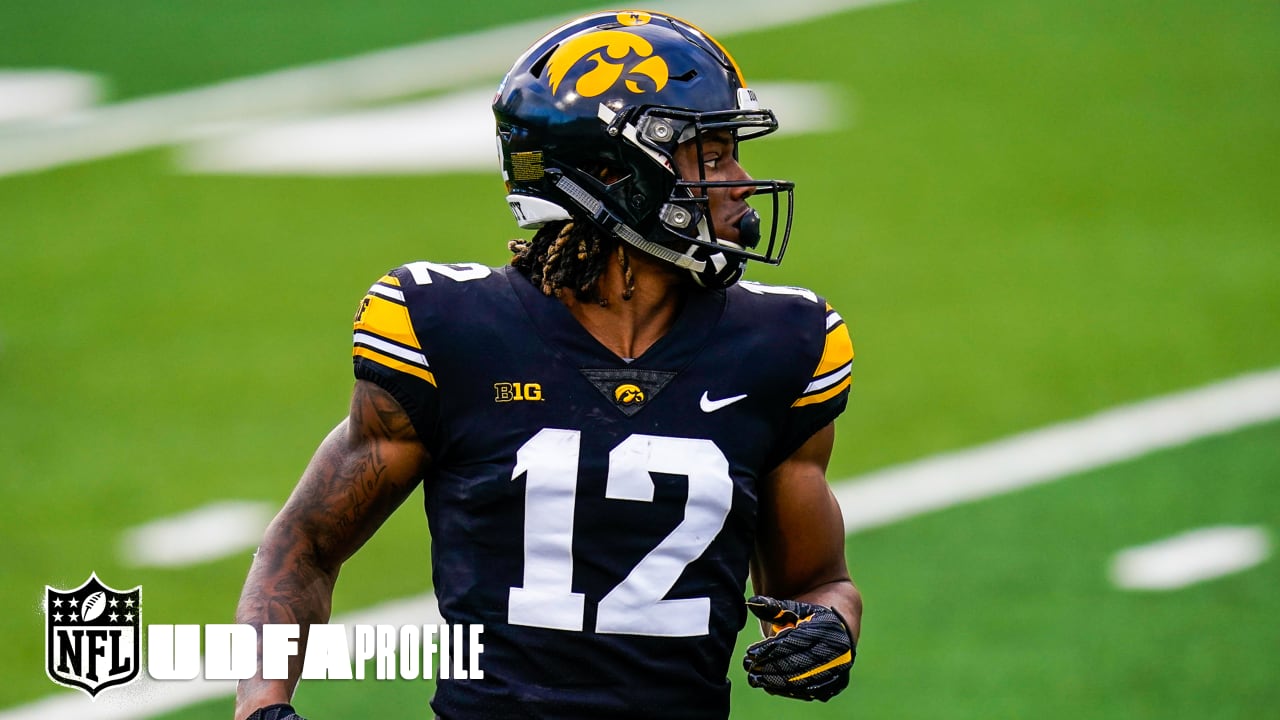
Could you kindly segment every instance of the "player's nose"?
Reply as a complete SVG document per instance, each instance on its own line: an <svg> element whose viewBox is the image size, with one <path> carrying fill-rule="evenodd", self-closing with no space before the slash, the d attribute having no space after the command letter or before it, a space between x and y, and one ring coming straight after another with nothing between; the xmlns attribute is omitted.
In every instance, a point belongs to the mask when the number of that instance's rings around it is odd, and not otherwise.
<svg viewBox="0 0 1280 720"><path fill-rule="evenodd" d="M724 169L726 180L745 183L741 185L730 188L730 197L735 200L745 200L756 192L756 187L748 183L753 180L752 176L748 173L735 156L729 160Z"/></svg>

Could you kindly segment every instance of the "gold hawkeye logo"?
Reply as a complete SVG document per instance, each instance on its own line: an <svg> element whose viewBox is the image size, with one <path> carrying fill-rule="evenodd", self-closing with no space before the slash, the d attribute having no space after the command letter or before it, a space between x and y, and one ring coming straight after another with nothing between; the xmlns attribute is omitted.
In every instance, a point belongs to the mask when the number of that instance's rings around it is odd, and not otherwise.
<svg viewBox="0 0 1280 720"><path fill-rule="evenodd" d="M625 383L616 387L614 391L615 402L621 405L636 405L644 403L646 399L645 392L635 384Z"/></svg>
<svg viewBox="0 0 1280 720"><path fill-rule="evenodd" d="M636 94L662 90L669 78L669 69L664 59L655 55L652 44L642 36L619 30L603 30L572 39L560 45L552 55L547 65L552 91L557 94L560 86L570 71L585 60L595 64L578 78L573 88L578 95L589 98L601 95L622 80L629 91Z"/></svg>

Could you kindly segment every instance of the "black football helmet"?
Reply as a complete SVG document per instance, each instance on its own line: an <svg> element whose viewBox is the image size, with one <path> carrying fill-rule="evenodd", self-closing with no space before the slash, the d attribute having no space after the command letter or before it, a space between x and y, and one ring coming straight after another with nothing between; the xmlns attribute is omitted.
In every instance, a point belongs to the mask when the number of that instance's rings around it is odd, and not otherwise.
<svg viewBox="0 0 1280 720"><path fill-rule="evenodd" d="M777 130L774 112L760 108L734 60L718 42L694 26L670 15L645 12L604 12L581 17L545 35L518 59L498 88L493 105L508 203L521 228L532 229L551 221L585 218L607 233L657 257L689 270L702 286L724 288L740 279L748 259L778 265L785 251L791 227L794 183L778 180L707 181L701 162L698 177L680 177L673 158L677 145L693 141L701 158L704 133L728 130L738 142ZM708 204L708 188L750 187L752 205L765 211L749 210L738 223L739 243L718 239Z"/></svg>

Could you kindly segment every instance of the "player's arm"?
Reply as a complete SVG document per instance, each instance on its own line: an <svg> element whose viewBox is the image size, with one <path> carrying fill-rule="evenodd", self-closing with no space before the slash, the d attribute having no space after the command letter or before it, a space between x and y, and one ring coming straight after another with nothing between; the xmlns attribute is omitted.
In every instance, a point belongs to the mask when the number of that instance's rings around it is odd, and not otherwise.
<svg viewBox="0 0 1280 720"><path fill-rule="evenodd" d="M828 699L846 686L860 631L862 599L849 574L845 557L845 536L841 511L828 485L826 471L834 441L834 425L828 424L813 435L765 478L760 490L757 538L752 564L752 581L756 595L748 605L760 619L767 638L751 647L744 661L750 683L771 693L804 699Z"/></svg>
<svg viewBox="0 0 1280 720"><path fill-rule="evenodd" d="M862 605L861 596L850 578L845 557L845 536L842 513L827 481L826 472L835 437L834 424L829 424L817 432L767 477L760 494L759 525L753 565L753 588L757 594L803 601L835 608L847 622L855 639L859 634Z"/></svg>
<svg viewBox="0 0 1280 720"><path fill-rule="evenodd" d="M239 682L235 718L243 720L257 709L289 701L300 675L309 624L329 621L333 589L342 563L363 545L418 484L430 458L403 409L388 392L372 382L358 380L353 391L349 415L323 440L283 509L270 524L252 564L237 608L236 622L256 626L260 636L263 623L300 624L299 654L291 660L288 680L262 680L260 644L258 676Z"/></svg>

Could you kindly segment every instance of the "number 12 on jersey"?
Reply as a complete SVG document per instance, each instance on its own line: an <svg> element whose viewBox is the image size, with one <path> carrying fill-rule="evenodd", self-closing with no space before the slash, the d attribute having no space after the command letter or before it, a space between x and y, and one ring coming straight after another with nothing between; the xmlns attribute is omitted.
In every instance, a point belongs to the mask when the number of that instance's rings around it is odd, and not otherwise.
<svg viewBox="0 0 1280 720"><path fill-rule="evenodd" d="M683 520L636 565L623 580L599 601L595 631L600 633L682 637L706 635L709 631L710 598L663 599L689 564L700 557L721 530L732 504L733 486L726 457L711 440L633 434L610 451L605 496L609 499L652 503L654 493L653 472L687 476L688 492ZM581 431L549 428L539 432L518 449L511 481L526 477L523 584L509 589L508 621L513 624L570 631L584 631L585 595L572 591L573 557L572 551Z"/></svg>

